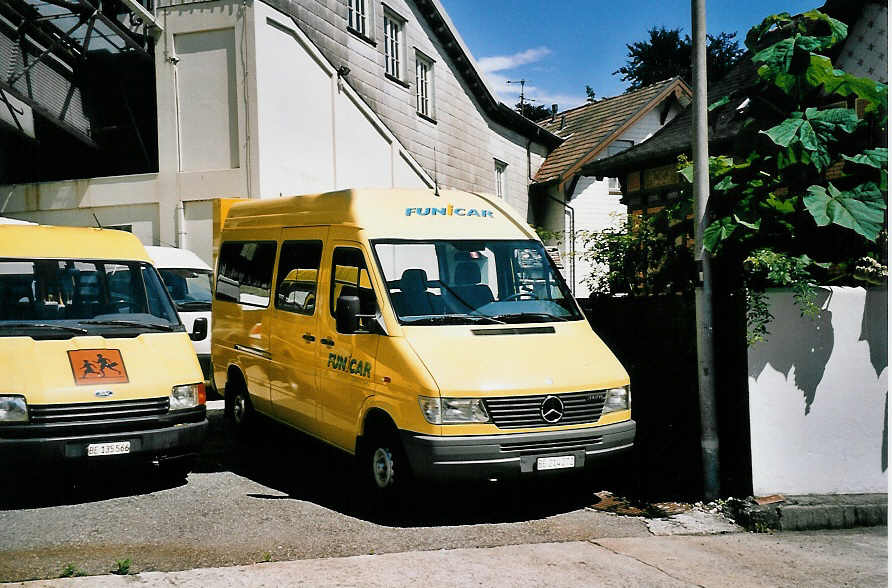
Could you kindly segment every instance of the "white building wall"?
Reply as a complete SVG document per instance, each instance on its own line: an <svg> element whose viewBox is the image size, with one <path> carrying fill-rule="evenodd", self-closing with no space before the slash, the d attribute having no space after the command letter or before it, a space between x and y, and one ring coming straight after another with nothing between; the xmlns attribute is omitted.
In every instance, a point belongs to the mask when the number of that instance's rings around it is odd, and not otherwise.
<svg viewBox="0 0 892 588"><path fill-rule="evenodd" d="M575 228L577 232L582 231L597 232L624 220L626 216L626 207L621 202L622 195L618 190L611 192L609 188L609 179L605 178L600 181L593 177L580 177L568 202L574 208ZM680 112L677 104L673 104L661 125L660 106L647 113L618 138L620 140L633 141L636 145L648 139ZM575 296L580 297L587 297L592 293L586 281L593 271L598 271L599 266L583 259L584 243L582 238L577 236L575 246ZM564 230L568 240L571 229L569 215L564 214ZM606 157L606 147L593 161ZM565 263L565 278L569 279L569 263ZM565 245L565 255L569 254L569 246Z"/></svg>
<svg viewBox="0 0 892 588"><path fill-rule="evenodd" d="M345 187L424 187L434 183L376 113L371 110L353 89L338 81L334 67L288 17L261 2L244 4L236 0L220 0L212 2L193 2L158 8L164 30L157 42L155 56L159 138L159 169L157 173L0 187L2 215L48 224L95 226L94 212L103 225L131 225L134 233L147 245L176 245L190 248L210 264L212 260L212 199L220 197L256 197L324 191ZM185 233L177 235L177 207L183 202Z"/></svg>
<svg viewBox="0 0 892 588"><path fill-rule="evenodd" d="M771 312L775 318L770 326L771 336L751 348L748 353L750 422L752 449L753 487L755 495L786 494L887 493L888 483L888 291L884 289L840 288L822 288L818 301L823 312L815 319L802 318L790 291L770 292Z"/></svg>

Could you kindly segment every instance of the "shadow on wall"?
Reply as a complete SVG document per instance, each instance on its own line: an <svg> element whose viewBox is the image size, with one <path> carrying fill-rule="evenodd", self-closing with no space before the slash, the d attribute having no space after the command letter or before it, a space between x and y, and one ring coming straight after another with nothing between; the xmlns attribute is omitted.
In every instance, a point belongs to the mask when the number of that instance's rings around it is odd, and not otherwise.
<svg viewBox="0 0 892 588"><path fill-rule="evenodd" d="M888 319L888 290L884 288L867 289L859 341L867 341L869 346L871 363L879 377L888 364L888 335L887 331Z"/></svg>
<svg viewBox="0 0 892 588"><path fill-rule="evenodd" d="M763 341L753 346L750 351L749 376L754 379L758 379L768 364L787 378L794 369L794 382L805 398L805 415L809 414L816 395L816 390L822 379L834 345L834 334L831 322L832 312L827 309L831 295L831 290L819 289L815 303L822 309L818 315L811 319L803 317L791 294L776 294L772 296L771 312L775 318L769 327L771 334Z"/></svg>

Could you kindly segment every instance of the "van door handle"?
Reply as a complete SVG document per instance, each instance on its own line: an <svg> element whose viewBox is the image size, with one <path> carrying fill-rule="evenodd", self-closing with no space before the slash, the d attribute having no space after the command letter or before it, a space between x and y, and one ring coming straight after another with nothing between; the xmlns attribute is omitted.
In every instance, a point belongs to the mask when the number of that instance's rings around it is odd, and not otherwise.
<svg viewBox="0 0 892 588"><path fill-rule="evenodd" d="M315 337L312 335L308 333L302 335L302 338L309 342L311 342L315 341Z"/></svg>
<svg viewBox="0 0 892 588"><path fill-rule="evenodd" d="M329 346L333 346L335 343L332 339L324 338L319 341L324 345Z"/></svg>

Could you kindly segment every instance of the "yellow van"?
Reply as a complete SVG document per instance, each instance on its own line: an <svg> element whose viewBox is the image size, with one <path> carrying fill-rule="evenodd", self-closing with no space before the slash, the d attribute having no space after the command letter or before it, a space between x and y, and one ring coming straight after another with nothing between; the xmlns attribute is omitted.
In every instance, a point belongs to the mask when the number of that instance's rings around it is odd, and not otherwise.
<svg viewBox="0 0 892 588"><path fill-rule="evenodd" d="M127 232L88 228L13 225L0 227L0 458L0 465L45 465L48 461L81 464L122 460L154 462L167 475L182 477L187 473L207 431L203 377L192 345L156 269L138 239ZM207 325L204 318L191 336L203 338Z"/></svg>
<svg viewBox="0 0 892 588"><path fill-rule="evenodd" d="M222 230L213 313L212 357L217 388L225 391L226 411L238 428L249 424L256 411L355 455L372 488L389 493L412 477L443 479L466 478L487 479L581 470L633 446L635 424L631 417L628 373L602 341L595 335L533 230L498 198L456 191L406 190L347 190L331 193L243 202L232 206Z"/></svg>

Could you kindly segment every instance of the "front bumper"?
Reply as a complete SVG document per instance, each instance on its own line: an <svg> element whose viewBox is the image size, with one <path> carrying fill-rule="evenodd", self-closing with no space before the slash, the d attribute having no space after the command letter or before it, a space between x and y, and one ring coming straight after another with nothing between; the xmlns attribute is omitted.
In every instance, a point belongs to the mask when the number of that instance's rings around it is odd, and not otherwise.
<svg viewBox="0 0 892 588"><path fill-rule="evenodd" d="M205 406L157 419L136 419L103 423L74 423L61 426L39 426L33 425L5 426L0 429L0 464L41 466L41 464L77 460L101 461L112 458L140 460L165 460L197 455L207 435L208 425ZM124 455L87 457L87 448L89 444L114 442L130 441L130 452Z"/></svg>
<svg viewBox="0 0 892 588"><path fill-rule="evenodd" d="M558 431L472 436L434 436L405 431L400 432L404 447L415 475L425 479L456 479L477 480L493 478L508 478L543 473L580 471L591 468L632 448L637 424L630 420L610 425ZM562 457L573 456L573 467L539 472L538 459L544 457Z"/></svg>

